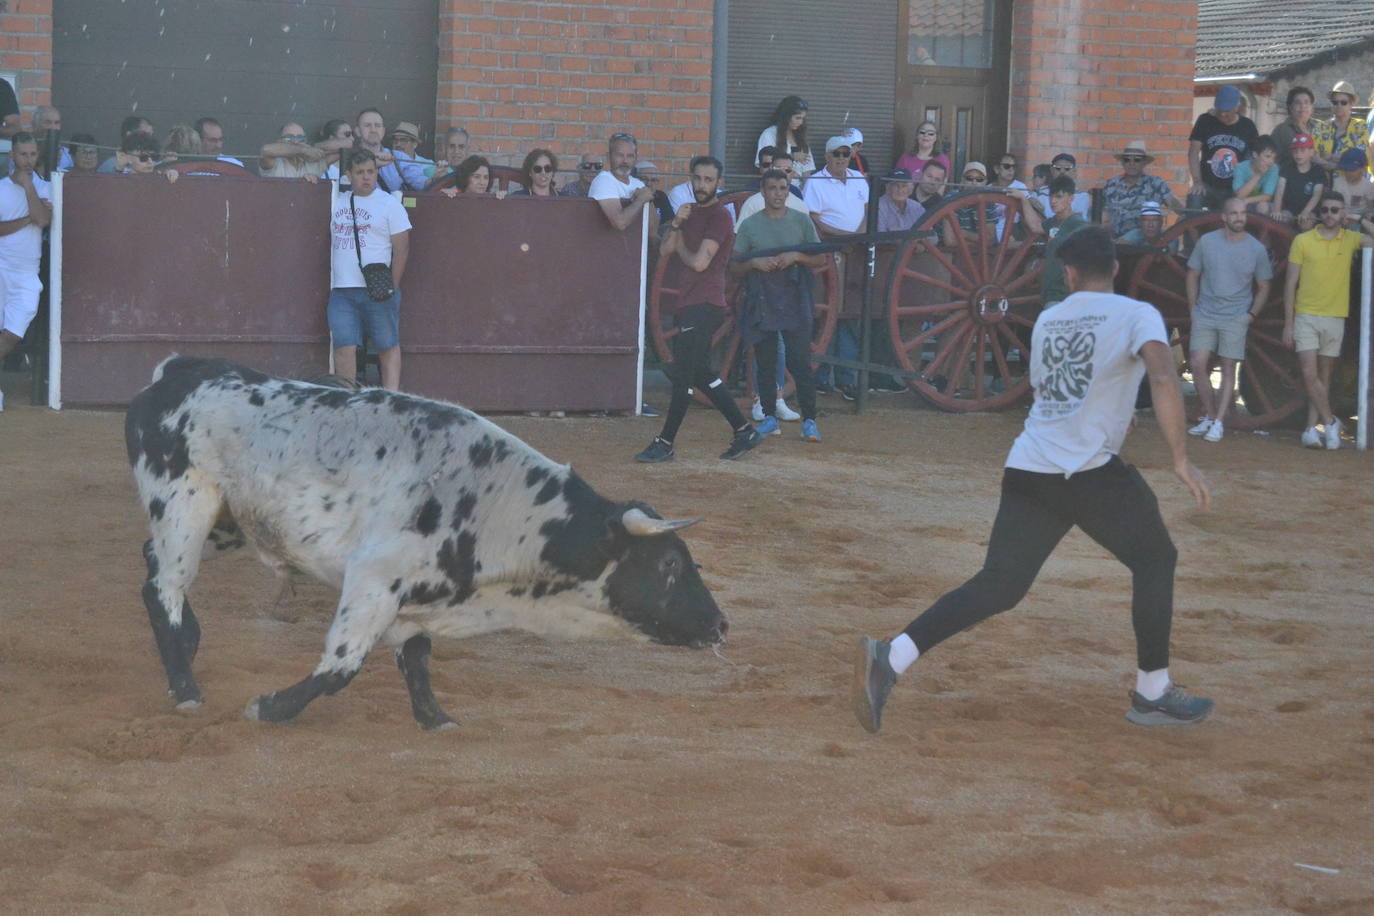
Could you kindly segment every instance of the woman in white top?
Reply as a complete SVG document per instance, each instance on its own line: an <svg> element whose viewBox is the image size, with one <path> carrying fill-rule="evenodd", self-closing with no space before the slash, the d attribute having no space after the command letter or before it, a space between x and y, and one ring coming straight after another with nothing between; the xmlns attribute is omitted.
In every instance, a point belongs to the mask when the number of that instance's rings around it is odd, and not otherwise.
<svg viewBox="0 0 1374 916"><path fill-rule="evenodd" d="M772 124L760 133L755 153L767 146L771 146L790 152L793 158L796 173L803 176L815 171L816 166L808 146L806 134L807 102L799 96L792 95L782 99L772 115Z"/></svg>

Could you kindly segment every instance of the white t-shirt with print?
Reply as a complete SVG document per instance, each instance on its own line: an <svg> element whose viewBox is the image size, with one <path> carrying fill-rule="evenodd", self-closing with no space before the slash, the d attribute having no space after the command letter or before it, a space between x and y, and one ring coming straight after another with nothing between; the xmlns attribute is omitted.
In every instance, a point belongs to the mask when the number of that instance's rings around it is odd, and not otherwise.
<svg viewBox="0 0 1374 916"><path fill-rule="evenodd" d="M16 231L0 238L0 264L8 267L37 272L41 259L42 229L31 223ZM11 177L0 178L0 221L9 221L30 215L27 193L24 188L14 183ZM32 177L38 198L51 202L51 184L34 173Z"/></svg>
<svg viewBox="0 0 1374 916"><path fill-rule="evenodd" d="M611 172L602 170L593 180L588 190L587 197L598 200L627 200L632 197L636 190L645 187L644 183L634 176L630 175L628 183L622 183Z"/></svg>
<svg viewBox="0 0 1374 916"><path fill-rule="evenodd" d="M357 197L355 203L362 264L381 263L390 265L392 256L391 236L412 229L405 207L389 193L377 187L369 196ZM338 196L331 221L331 288L365 288L353 231L353 216L350 208L353 192L343 192Z"/></svg>
<svg viewBox="0 0 1374 916"><path fill-rule="evenodd" d="M1022 433L1016 439L1006 460L1006 467L1041 473L1072 474L1101 466L1119 452L1128 431L1145 366L1140 350L1149 341L1169 342L1161 314L1149 304L1112 293L1080 291L1040 313L1032 334L1030 376L1035 398Z"/></svg>

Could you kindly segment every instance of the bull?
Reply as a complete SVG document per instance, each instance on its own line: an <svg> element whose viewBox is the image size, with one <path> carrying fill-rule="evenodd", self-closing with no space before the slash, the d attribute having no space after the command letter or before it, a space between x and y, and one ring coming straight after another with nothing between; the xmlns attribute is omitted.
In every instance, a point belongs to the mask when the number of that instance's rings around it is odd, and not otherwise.
<svg viewBox="0 0 1374 916"><path fill-rule="evenodd" d="M430 689L431 635L461 638L507 628L552 635L624 632L672 646L708 647L722 642L728 625L678 532L695 521L665 521L643 502L618 503L599 495L568 466L557 464L499 427L463 407L380 389L350 391L278 378L222 360L173 356L156 367L151 384L132 399L124 425L128 455L152 535L143 548L148 572L142 593L173 701L183 710L203 702L191 670L201 630L186 596L207 545L218 551L249 543L269 567L305 572L341 591L320 661L310 675L288 688L257 696L244 711L249 720L288 721L321 694L334 694L348 684L378 640L394 649L417 723L426 731L454 725Z"/></svg>

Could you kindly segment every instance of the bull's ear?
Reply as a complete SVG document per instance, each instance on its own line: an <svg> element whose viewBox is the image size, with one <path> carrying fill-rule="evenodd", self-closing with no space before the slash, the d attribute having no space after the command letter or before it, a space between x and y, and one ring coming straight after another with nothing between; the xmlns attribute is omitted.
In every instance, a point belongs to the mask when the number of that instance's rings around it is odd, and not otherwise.
<svg viewBox="0 0 1374 916"><path fill-rule="evenodd" d="M701 517L683 520L668 520L652 517L639 507L633 506L625 510L621 517L621 522L627 533L633 536L654 536L684 529L702 520Z"/></svg>

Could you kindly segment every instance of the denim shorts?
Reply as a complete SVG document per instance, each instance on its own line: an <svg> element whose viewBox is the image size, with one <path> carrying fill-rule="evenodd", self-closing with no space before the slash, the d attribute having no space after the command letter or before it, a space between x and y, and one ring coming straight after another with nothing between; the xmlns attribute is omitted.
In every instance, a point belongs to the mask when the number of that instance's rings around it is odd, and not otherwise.
<svg viewBox="0 0 1374 916"><path fill-rule="evenodd" d="M391 298L382 302L375 302L370 299L365 288L331 288L327 309L327 316L333 347L360 346L367 339L375 351L389 350L399 345L399 310L401 297L400 290L396 289Z"/></svg>

